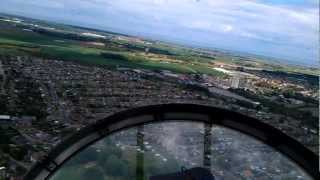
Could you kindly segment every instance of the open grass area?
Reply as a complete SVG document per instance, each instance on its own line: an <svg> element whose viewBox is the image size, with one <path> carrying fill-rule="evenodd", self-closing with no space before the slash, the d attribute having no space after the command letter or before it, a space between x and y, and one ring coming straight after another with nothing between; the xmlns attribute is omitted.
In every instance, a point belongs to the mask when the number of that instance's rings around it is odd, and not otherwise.
<svg viewBox="0 0 320 180"><path fill-rule="evenodd" d="M191 63L199 59L193 60L191 56L186 57L182 56L173 56L168 58L179 58L180 63L173 61L168 61L154 60L145 56L141 53L138 55L125 49L119 52L126 57L121 59L104 57L100 54L111 51L106 47L104 48L85 45L81 41L77 41L66 39L56 38L28 31L25 31L11 27L6 27L0 31L0 54L5 54L28 55L52 59L56 59L68 61L72 61L92 65L112 67L121 66L133 68L138 68L154 70L168 70L179 73L203 73L215 75L219 75L222 74L210 68L203 60L202 63ZM159 51L169 52L164 46Z"/></svg>
<svg viewBox="0 0 320 180"><path fill-rule="evenodd" d="M156 70L168 70L179 73L195 73L215 75L223 75L223 73L217 71L212 68L213 62L219 62L247 67L253 67L278 71L300 73L315 75L319 75L319 69L315 68L308 68L275 64L265 62L259 59L255 60L251 58L245 60L239 56L225 55L219 52L212 56L196 50L176 45L171 45L160 42L154 43L151 45L146 45L140 42L132 42L129 40L99 40L99 43L103 42L101 46L94 46L91 39L78 40L79 37L72 35L68 39L68 33L81 32L80 29L74 29L73 27L65 26L61 29L52 33L38 33L20 25L14 25L7 22L0 21L0 54L15 55L27 55L51 59L55 59L78 62L90 65L106 66L110 68L118 66ZM100 55L106 52L113 52L120 53L126 58L107 58ZM147 46L150 51L149 55L144 52Z"/></svg>

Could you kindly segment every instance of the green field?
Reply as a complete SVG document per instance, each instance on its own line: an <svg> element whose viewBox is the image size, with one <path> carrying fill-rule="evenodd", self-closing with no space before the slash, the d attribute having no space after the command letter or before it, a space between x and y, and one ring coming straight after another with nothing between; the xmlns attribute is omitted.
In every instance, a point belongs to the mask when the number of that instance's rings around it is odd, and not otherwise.
<svg viewBox="0 0 320 180"><path fill-rule="evenodd" d="M39 21L39 25L46 25L58 29L54 31L46 30L43 32L37 30L33 31L28 30L29 26L22 24L16 24L8 22L0 21L0 55L22 55L40 57L48 59L55 59L67 61L72 61L89 65L103 66L108 68L112 68L120 66L125 67L141 69L158 70L168 70L179 73L196 73L214 75L223 75L223 73L214 70L212 64L216 62L246 67L253 67L277 71L317 75L319 75L319 69L285 65L274 63L268 63L261 59L252 57L245 58L238 56L234 56L215 51L217 55L213 56L205 53L201 50L197 50L181 46L159 42L148 45L138 42L133 42L125 40L116 39L110 40L105 40L79 37L79 33L85 31L71 26L44 23ZM100 54L114 52L119 53L126 58L119 59L115 58L105 58ZM163 56L162 59L151 58L143 54L146 48L151 48L151 54ZM93 41L104 44L104 46L98 46L87 44ZM111 35L105 32L98 32L104 35Z"/></svg>
<svg viewBox="0 0 320 180"><path fill-rule="evenodd" d="M0 29L0 55L25 55L45 58L50 59L54 59L77 62L89 65L97 65L111 68L119 66L134 68L156 70L168 70L179 73L202 73L214 75L223 75L220 73L210 68L207 63L211 60L205 60L183 54L168 56L169 58L180 59L182 62L170 62L154 61L142 55L136 55L137 52L144 52L138 50L134 53L129 49L117 48L115 52L122 53L127 59L106 58L100 55L103 53L113 52L115 48L110 47L114 45L121 45L126 42L103 42L107 45L103 47L98 47L87 45L83 41L79 41L70 39L51 36L23 30L18 27L10 25L10 23L0 22L0 24L3 28ZM180 53L185 51L177 48L168 49L170 48L163 45L156 45L156 47L151 47L160 51L171 51L175 53ZM131 45L130 46L140 47L137 44Z"/></svg>

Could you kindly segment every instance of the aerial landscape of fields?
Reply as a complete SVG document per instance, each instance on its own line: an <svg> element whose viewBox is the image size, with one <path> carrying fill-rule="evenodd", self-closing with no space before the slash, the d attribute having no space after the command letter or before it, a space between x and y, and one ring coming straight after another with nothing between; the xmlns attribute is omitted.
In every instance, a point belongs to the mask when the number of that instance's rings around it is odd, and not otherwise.
<svg viewBox="0 0 320 180"><path fill-rule="evenodd" d="M314 153L319 153L319 131L318 127L319 109L319 67L286 62L274 58L219 49L194 47L107 31L69 25L5 14L0 14L0 164L5 170L5 174L0 170L0 180L4 180L8 177L22 178L31 167L67 137L82 128L114 113L135 107L155 104L178 103L192 103L213 106L235 111L260 120L284 132L298 141ZM134 150L119 155L120 145L113 147L110 143L116 144L119 140L114 139L102 143L109 145L106 151L118 154L111 159L119 167L132 165ZM149 167L153 172L177 167L172 155L167 152L168 165L161 164L157 169L150 154ZM77 171L78 166L99 167L88 158L80 163L56 177L71 176L70 172ZM99 169L89 173L81 172L78 168L78 173L72 178L77 179L84 174L91 175L95 173L113 179L119 179L115 168L110 175L101 173ZM272 177L266 170L256 171L252 170L253 177ZM284 177L295 179L299 176L286 169ZM109 163L100 162L99 166L112 167ZM229 177L238 177L238 174L229 173ZM221 162L224 167L229 167L227 162ZM125 157L126 161L119 161L119 157ZM94 152L101 146L93 147ZM132 174L129 170L123 173ZM223 161L217 157L217 162Z"/></svg>
<svg viewBox="0 0 320 180"><path fill-rule="evenodd" d="M88 31L85 29L79 29L75 27L63 25L49 25L41 21L38 26L32 22L21 22L16 20L8 21L5 19L1 19L1 54L17 53L23 55L30 55L46 58L52 58L71 61L75 61L86 64L107 66L111 67L120 66L135 67L149 69L165 69L183 73L195 73L220 74L213 69L215 62L224 62L237 65L244 65L248 67L253 67L274 70L282 70L285 72L300 72L308 74L316 74L318 69L310 67L306 69L300 66L288 66L270 62L268 63L257 57L252 57L245 59L239 55L233 55L219 51L212 52L197 48L191 48L165 43L158 41L149 41L136 37L131 37L123 35L118 35L114 33L103 32L97 35L95 31ZM111 56L115 54L119 56Z"/></svg>

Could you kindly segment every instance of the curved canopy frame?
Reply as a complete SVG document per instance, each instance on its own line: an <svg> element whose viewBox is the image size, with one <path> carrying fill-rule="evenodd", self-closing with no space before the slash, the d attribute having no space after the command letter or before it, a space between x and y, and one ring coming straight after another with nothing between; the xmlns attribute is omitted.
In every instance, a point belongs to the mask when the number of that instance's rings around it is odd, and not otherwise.
<svg viewBox="0 0 320 180"><path fill-rule="evenodd" d="M93 143L112 133L123 129L148 123L183 120L181 121L194 121L217 125L229 128L243 133L253 137L274 148L295 162L311 176L315 179L320 179L319 166L318 162L319 157L311 151L295 140L279 130L256 119L239 113L219 108L192 104L164 104L160 105L155 105L136 108L120 112L110 116L84 128L54 148L42 161L35 164L25 177L26 180L35 179L47 179L57 171L62 165L79 152Z"/></svg>

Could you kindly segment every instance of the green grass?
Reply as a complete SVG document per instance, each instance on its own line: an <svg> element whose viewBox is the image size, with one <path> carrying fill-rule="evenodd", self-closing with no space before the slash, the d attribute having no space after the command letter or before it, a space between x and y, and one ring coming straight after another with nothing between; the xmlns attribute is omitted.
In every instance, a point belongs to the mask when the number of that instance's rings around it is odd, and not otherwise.
<svg viewBox="0 0 320 180"><path fill-rule="evenodd" d="M171 57L176 58L181 60L185 63L176 63L172 62L166 63L159 61L154 61L142 56L133 56L125 50L119 52L128 58L125 60L105 58L101 56L101 53L106 52L110 52L106 46L106 48L90 47L84 46L81 42L65 39L57 38L40 34L34 32L24 31L16 27L13 27L9 25L5 25L4 28L0 29L0 54L31 55L46 58L51 58L82 63L93 65L114 67L117 66L123 66L133 68L139 68L155 70L168 70L179 73L203 73L215 75L219 75L220 73L210 68L208 68L206 63L210 61L209 59L202 59L198 57L194 57L184 49L172 46L172 47L162 44L157 44L153 47L162 50L169 51L175 53L186 53L184 54ZM202 63L191 64L192 61ZM0 26L5 24L1 21ZM63 41L63 42L56 41L58 40Z"/></svg>
<svg viewBox="0 0 320 180"><path fill-rule="evenodd" d="M61 43L57 42L55 41L57 40L61 40L69 42L67 43L72 43L73 41L65 39L60 39L62 38L48 36L39 34L34 32L24 31L23 30L16 27L14 27L3 25L3 22L1 22L0 25L0 38L3 38L17 41L24 42L33 43L38 45L42 44L61 45Z"/></svg>
<svg viewBox="0 0 320 180"><path fill-rule="evenodd" d="M4 38L0 37L0 44L5 45L20 46L24 47L27 46L32 47L30 46L34 47L36 46L32 43L20 41L12 39L6 38Z"/></svg>
<svg viewBox="0 0 320 180"><path fill-rule="evenodd" d="M209 57L201 56L195 51L188 48L176 45L171 45L164 43L156 43L146 46L172 53L171 58L183 61L183 63L176 63L174 62L164 63L160 61L153 61L150 59L146 59L146 57L132 58L129 53L125 48L117 47L116 45L129 43L134 46L142 47L142 49L145 45L139 43L115 41L107 41L112 46L100 47L89 47L83 44L79 41L61 38L22 30L22 27L16 27L9 23L0 21L0 54L8 54L40 56L47 58L49 57L64 60L72 61L94 65L113 66L123 66L135 68L156 69L170 70L175 72L184 73L202 73L214 75L223 75L223 74L212 69L209 66L213 61L235 64L242 66L248 66L259 67L265 69L276 70L286 72L292 72L316 75L319 75L319 69L275 64L266 62L260 59L245 61L233 56L220 54L213 58ZM127 61L115 59L107 59L100 56L101 53L110 51L123 53L130 59ZM62 29L60 30L67 30L71 32L78 31L70 26L54 27Z"/></svg>
<svg viewBox="0 0 320 180"><path fill-rule="evenodd" d="M0 54L14 54L25 55L29 53L32 55L47 58L51 58L63 60L83 63L92 65L105 66L123 66L133 68L139 68L155 70L163 69L164 70L168 70L179 73L204 73L216 75L220 74L216 71L203 65L190 65L189 61L183 64L173 63L161 63L163 62L149 60L144 57L133 57L127 52L121 52L128 57L128 60L108 59L101 56L100 54L108 51L100 48L88 47L82 46L79 42L78 44L71 42L67 40L62 40L66 43L59 43L55 42L53 38L49 37L45 37L41 35L35 35L36 33L23 32L22 34L14 32L14 34L19 34L18 36L14 36L14 35L7 32L5 33L0 31Z"/></svg>

